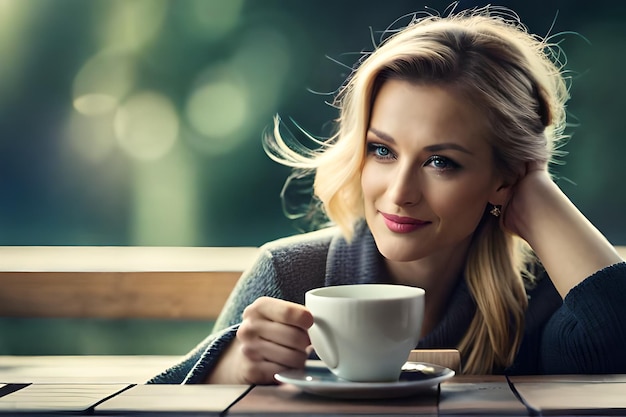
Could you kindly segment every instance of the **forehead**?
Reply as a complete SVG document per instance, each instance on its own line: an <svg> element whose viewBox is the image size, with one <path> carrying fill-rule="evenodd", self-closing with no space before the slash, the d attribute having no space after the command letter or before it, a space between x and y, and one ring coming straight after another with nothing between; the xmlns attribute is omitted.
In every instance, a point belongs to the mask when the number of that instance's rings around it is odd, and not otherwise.
<svg viewBox="0 0 626 417"><path fill-rule="evenodd" d="M490 130L487 113L465 94L452 85L444 85L425 83L418 83L395 79L391 79L384 82L374 98L370 123L371 127L385 132L390 135L431 141L435 143L439 141L448 141L461 142L472 147L490 147L488 141Z"/></svg>

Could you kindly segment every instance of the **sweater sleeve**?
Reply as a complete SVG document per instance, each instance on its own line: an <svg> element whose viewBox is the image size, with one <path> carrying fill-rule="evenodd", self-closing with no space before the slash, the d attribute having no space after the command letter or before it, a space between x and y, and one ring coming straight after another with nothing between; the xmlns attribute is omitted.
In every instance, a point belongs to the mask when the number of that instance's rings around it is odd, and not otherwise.
<svg viewBox="0 0 626 417"><path fill-rule="evenodd" d="M191 384L204 382L217 363L222 354L234 339L242 319L243 310L259 297L268 296L302 304L304 300L304 293L309 289L324 285L326 260L331 239L336 233L333 228L282 239L268 243L261 247L258 257L250 268L242 274L230 295L216 322L211 334L177 364L151 379L149 383Z"/></svg>
<svg viewBox="0 0 626 417"><path fill-rule="evenodd" d="M248 270L244 272L231 293L214 326L212 333L199 344L178 363L149 380L148 383L172 384L186 384L203 383L206 378L216 365L222 354L234 339L241 320L243 310L256 299L262 296L281 297L281 291L277 283L271 252L262 249L257 259Z"/></svg>
<svg viewBox="0 0 626 417"><path fill-rule="evenodd" d="M150 379L147 384L181 384L202 383L216 362L221 353L235 337L238 326L238 324L222 331L213 333L206 338L189 353L176 364Z"/></svg>
<svg viewBox="0 0 626 417"><path fill-rule="evenodd" d="M541 360L543 373L554 374L580 373L585 374L626 373L626 293L626 263L622 262L600 270L570 290L564 300L562 305L552 316L544 329L541 345Z"/></svg>

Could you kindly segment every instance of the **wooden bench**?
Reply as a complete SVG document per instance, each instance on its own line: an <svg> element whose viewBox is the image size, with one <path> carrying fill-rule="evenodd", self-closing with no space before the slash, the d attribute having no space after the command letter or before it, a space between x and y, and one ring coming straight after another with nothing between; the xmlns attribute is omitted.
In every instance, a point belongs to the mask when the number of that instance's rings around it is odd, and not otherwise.
<svg viewBox="0 0 626 417"><path fill-rule="evenodd" d="M40 317L95 318L206 319L211 320L216 319L241 272L250 265L257 253L257 248L245 247L69 247L0 247L0 317Z"/></svg>
<svg viewBox="0 0 626 417"><path fill-rule="evenodd" d="M203 319L214 320L221 310L236 281L255 258L259 249L248 247L209 248L191 247L0 247L0 317L43 317L96 318L114 319L118 318ZM626 259L626 246L618 246L618 251Z"/></svg>

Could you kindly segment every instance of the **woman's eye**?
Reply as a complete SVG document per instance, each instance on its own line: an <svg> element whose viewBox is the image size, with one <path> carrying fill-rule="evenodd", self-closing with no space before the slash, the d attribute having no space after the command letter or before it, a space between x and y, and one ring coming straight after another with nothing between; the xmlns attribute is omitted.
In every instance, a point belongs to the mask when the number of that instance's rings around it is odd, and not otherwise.
<svg viewBox="0 0 626 417"><path fill-rule="evenodd" d="M391 159L395 158L393 152L386 146L381 144L371 143L367 145L367 150L368 154L371 154L380 159Z"/></svg>
<svg viewBox="0 0 626 417"><path fill-rule="evenodd" d="M460 165L448 158L440 156L432 156L425 162L424 166L431 166L436 169L443 171L452 170L456 169L460 167Z"/></svg>

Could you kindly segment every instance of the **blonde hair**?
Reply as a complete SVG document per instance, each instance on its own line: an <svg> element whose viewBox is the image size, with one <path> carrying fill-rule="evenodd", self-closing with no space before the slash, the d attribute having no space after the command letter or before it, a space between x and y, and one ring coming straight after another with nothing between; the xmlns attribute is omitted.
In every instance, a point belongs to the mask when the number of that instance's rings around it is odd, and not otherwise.
<svg viewBox="0 0 626 417"><path fill-rule="evenodd" d="M523 173L527 162L552 160L557 151L559 141L565 137L565 104L568 98L568 88L562 73L559 49L545 40L530 34L515 15L507 9L488 6L446 15L412 16L410 24L388 36L373 52L362 58L337 94L335 103L340 111L336 133L317 150L294 149L280 135L278 118L275 123L274 134L265 141L266 150L274 159L298 169L315 171L314 191L329 219L340 227L348 240L352 237L355 224L364 217L360 180L361 170L366 152L365 141L373 101L380 86L388 79L399 79L451 88L478 106L487 114L492 134L488 139L494 151L494 164L501 174L513 181ZM488 373L512 364L522 339L527 302L524 281L533 274L526 269L531 253L525 242L503 230L497 220L486 213L474 235L465 270L465 278L477 307L472 323L458 347L464 358L464 373Z"/></svg>

